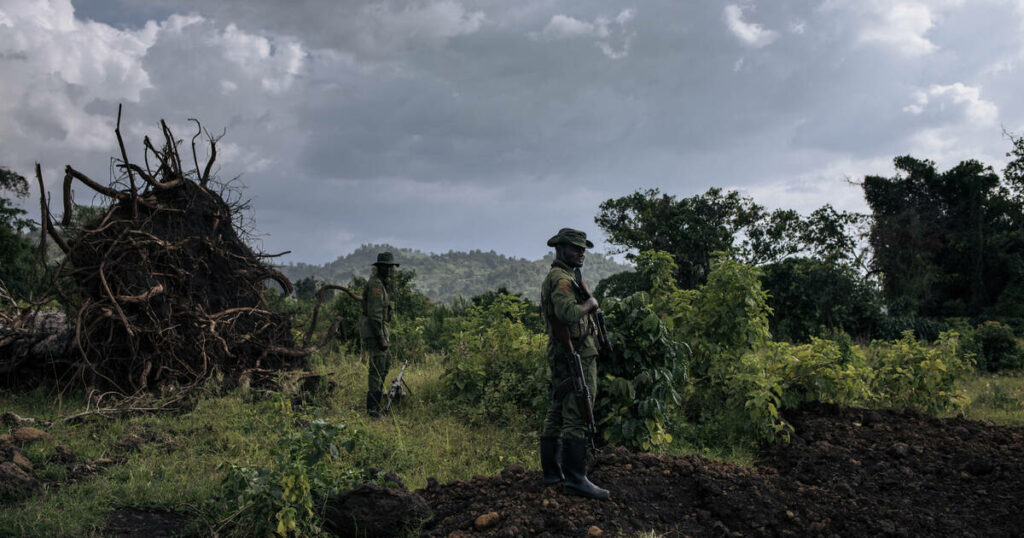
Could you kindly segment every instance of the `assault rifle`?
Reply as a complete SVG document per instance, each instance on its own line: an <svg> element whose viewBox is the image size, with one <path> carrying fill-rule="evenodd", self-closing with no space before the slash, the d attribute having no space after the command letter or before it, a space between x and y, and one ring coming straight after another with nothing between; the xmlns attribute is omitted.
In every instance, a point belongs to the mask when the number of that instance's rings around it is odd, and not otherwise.
<svg viewBox="0 0 1024 538"><path fill-rule="evenodd" d="M413 393L403 378L404 372L408 364L408 358L402 366L398 375L393 381L390 387L386 393L387 398L387 402L383 409L384 414L389 412L393 402Z"/></svg>
<svg viewBox="0 0 1024 538"><path fill-rule="evenodd" d="M609 354L612 352L612 347L609 339L603 314L598 308L590 314L597 330L597 334L598 346L600 351ZM593 297L593 296L583 278L580 268L575 268L575 276L581 290L585 296L585 300Z"/></svg>

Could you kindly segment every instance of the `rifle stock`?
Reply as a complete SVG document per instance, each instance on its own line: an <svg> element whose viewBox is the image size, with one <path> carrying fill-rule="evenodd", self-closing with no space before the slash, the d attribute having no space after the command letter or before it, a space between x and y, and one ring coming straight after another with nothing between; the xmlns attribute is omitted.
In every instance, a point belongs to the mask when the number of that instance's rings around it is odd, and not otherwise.
<svg viewBox="0 0 1024 538"><path fill-rule="evenodd" d="M402 386L404 382L403 378L404 372L408 364L408 359L403 364L398 375L392 383L386 394L387 398L387 403L384 407L384 413L389 412L393 402L402 396Z"/></svg>

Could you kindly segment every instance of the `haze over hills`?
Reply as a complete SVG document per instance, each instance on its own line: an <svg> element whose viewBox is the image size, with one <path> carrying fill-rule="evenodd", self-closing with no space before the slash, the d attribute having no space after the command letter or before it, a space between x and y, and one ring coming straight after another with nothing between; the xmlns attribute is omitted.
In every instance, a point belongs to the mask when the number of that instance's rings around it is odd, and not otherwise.
<svg viewBox="0 0 1024 538"><path fill-rule="evenodd" d="M534 261L510 257L491 251L472 250L468 252L426 253L416 250L399 248L388 245L366 244L352 252L322 266L302 263L277 266L293 283L308 276L324 282L346 284L354 276L367 277L379 251L391 250L403 269L416 270L415 283L420 290L435 301L450 302L460 295L468 298L503 286L515 293L520 293L534 300L539 300L539 287L553 260L553 253ZM622 264L601 254L588 252L583 273L592 287L605 277L631 269L630 265Z"/></svg>

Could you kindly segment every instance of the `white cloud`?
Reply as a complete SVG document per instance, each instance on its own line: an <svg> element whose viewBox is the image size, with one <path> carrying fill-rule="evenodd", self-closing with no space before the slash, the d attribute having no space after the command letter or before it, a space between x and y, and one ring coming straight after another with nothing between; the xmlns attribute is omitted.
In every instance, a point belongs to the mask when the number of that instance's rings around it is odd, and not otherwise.
<svg viewBox="0 0 1024 538"><path fill-rule="evenodd" d="M608 34L606 26L602 28L596 24L589 22L580 20L570 16L559 14L555 14L541 32L541 36L551 39L562 39L587 36L593 36L604 37Z"/></svg>
<svg viewBox="0 0 1024 538"><path fill-rule="evenodd" d="M635 9L628 8L622 10L612 19L605 17L597 17L592 21L581 20L574 17L562 14L553 15L543 29L539 32L531 33L530 37L535 40L552 41L579 38L597 38L595 44L606 57L615 60L621 59L628 56L634 33L626 31L626 26L635 16ZM618 46L613 45L613 41L618 42Z"/></svg>
<svg viewBox="0 0 1024 538"><path fill-rule="evenodd" d="M872 0L856 2L836 1L826 2L825 8L846 8L865 15L857 39L862 43L888 47L907 57L915 57L925 55L937 50L937 46L924 35L934 27L933 7L921 2L893 2ZM957 7L959 2L940 2L934 2L934 9Z"/></svg>
<svg viewBox="0 0 1024 538"><path fill-rule="evenodd" d="M755 186L737 187L737 189L769 208L794 209L803 214L807 214L826 204L831 204L836 210L862 212L867 210L861 187L857 183L867 175L890 174L893 168L891 158L879 158L875 157L858 159L835 155L823 166L798 173L795 177L772 179Z"/></svg>
<svg viewBox="0 0 1024 538"><path fill-rule="evenodd" d="M806 31L806 21L802 20L795 20L790 22L789 27L790 32L799 35L803 35Z"/></svg>
<svg viewBox="0 0 1024 538"><path fill-rule="evenodd" d="M615 60L621 59L628 56L632 40L632 36L627 36L624 40L621 47L619 49L615 49L610 43L603 41L596 43L598 47L606 57Z"/></svg>
<svg viewBox="0 0 1024 538"><path fill-rule="evenodd" d="M919 115L934 106L944 111L949 105L956 105L956 109L962 109L964 117L968 122L976 126L989 126L995 124L999 114L998 108L994 103L981 99L981 87L969 86L959 82L947 85L931 85L927 91L919 90L914 93L914 102L904 107L904 111L915 115Z"/></svg>
<svg viewBox="0 0 1024 538"><path fill-rule="evenodd" d="M635 9L629 8L623 10L616 16L615 20L619 25L624 25L632 20L635 16Z"/></svg>
<svg viewBox="0 0 1024 538"><path fill-rule="evenodd" d="M731 4L725 6L723 14L730 31L745 44L756 48L760 48L768 45L775 41L779 36L778 32L763 28L760 24L754 23L748 23L743 20L743 11L739 6Z"/></svg>
<svg viewBox="0 0 1024 538"><path fill-rule="evenodd" d="M86 111L86 105L100 99L134 102L139 101L141 92L152 87L149 75L143 68L142 59L155 41L160 28L153 22L138 30L124 32L103 24L76 20L70 0L8 1L0 9L0 68L5 73L0 88L0 140L8 151L17 152L27 138L38 138L58 147L83 150L107 148L111 129L109 117L99 117Z"/></svg>
<svg viewBox="0 0 1024 538"><path fill-rule="evenodd" d="M269 38L242 32L234 24L229 24L221 36L213 36L214 46L219 42L227 59L235 63L247 72L262 72L260 79L262 88L273 93L280 93L288 89L296 75L301 72L306 54L301 44L293 39L281 39L279 43L272 42Z"/></svg>
<svg viewBox="0 0 1024 538"><path fill-rule="evenodd" d="M860 36L861 41L867 43L877 43L889 46L906 56L919 56L933 52L937 47L923 35L933 27L931 11L926 5L912 3L894 5L883 13L877 26L864 29Z"/></svg>

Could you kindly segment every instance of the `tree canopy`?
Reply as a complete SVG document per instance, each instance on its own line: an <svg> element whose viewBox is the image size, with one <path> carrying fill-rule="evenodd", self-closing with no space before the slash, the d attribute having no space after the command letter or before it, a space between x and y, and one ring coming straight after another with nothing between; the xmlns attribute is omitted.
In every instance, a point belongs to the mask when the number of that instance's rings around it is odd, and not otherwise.
<svg viewBox="0 0 1024 538"><path fill-rule="evenodd" d="M1012 312L997 305L1015 303L1024 279L1024 236L1022 232L1022 206L991 168L973 160L964 161L944 172L938 171L932 161L903 156L894 159L897 172L894 177L867 176L862 187L873 216L869 239L874 255L872 269L878 273L887 302L897 311L915 313L928 317L978 316L982 314L1005 315ZM1007 293L1013 293L1016 298L1003 297Z"/></svg>

